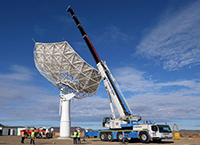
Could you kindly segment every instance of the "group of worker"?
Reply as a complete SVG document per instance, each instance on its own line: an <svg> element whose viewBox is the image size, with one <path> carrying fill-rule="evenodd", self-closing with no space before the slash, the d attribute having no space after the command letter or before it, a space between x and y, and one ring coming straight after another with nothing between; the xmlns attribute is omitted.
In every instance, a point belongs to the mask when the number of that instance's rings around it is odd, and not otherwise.
<svg viewBox="0 0 200 145"><path fill-rule="evenodd" d="M80 130L75 130L73 134L73 144L81 144L81 139L80 141L81 134ZM34 129L31 133L31 137L30 144L33 144L31 143L35 144L35 134ZM26 131L22 131L21 134L22 140L21 138L21 143L24 144L25 137L25 133L28 133Z"/></svg>
<svg viewBox="0 0 200 145"><path fill-rule="evenodd" d="M32 131L31 133L31 137L30 144L33 144L31 143L35 144L35 131ZM26 131L22 131L21 133L22 139L21 138L21 143L24 144L25 137L25 133L28 133Z"/></svg>
<svg viewBox="0 0 200 145"><path fill-rule="evenodd" d="M76 130L76 128L73 134L73 144L81 144L81 139L80 141L81 134L80 130Z"/></svg>

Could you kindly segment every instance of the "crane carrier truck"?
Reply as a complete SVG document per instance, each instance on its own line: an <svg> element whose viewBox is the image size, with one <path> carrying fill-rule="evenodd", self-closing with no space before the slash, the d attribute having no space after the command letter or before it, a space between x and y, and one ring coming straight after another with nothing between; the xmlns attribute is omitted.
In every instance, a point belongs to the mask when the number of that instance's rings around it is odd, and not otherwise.
<svg viewBox="0 0 200 145"><path fill-rule="evenodd" d="M100 129L95 131L85 132L84 136L91 136L100 138L103 141L110 141L117 140L122 141L124 137L125 138L130 139L135 139L135 138L139 139L144 143L151 142L149 141L155 140L160 141L163 139L171 139L172 137L172 133L169 125L165 124L158 124L149 122L141 123L141 116L137 116L133 114L127 102L126 101L125 97L124 97L120 88L105 62L106 61L101 61L96 51L89 38L71 7L70 6L66 9L70 13L82 35L82 36L88 47L96 63L96 65L100 73L102 78L108 95L109 101L110 106L112 114L112 117L103 117L102 122L102 127L108 128L106 129ZM113 104L115 105L116 109L119 114L119 115L118 119L115 114L115 110L114 109Z"/></svg>

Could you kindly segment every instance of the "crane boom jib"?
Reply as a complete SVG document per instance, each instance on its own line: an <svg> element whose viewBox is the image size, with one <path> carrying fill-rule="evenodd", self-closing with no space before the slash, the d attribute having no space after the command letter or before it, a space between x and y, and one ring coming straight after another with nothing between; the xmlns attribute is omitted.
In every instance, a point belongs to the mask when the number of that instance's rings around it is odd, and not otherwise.
<svg viewBox="0 0 200 145"><path fill-rule="evenodd" d="M101 74L102 77L104 82L105 87L108 92L112 98L113 101L115 105L120 116L121 117L125 118L129 118L129 120L131 115L132 117L132 113L130 109L130 108L126 102L126 101L120 89L116 83L113 79L114 79L106 64L100 60L100 59L97 53L88 36L83 28L76 15L72 9L70 5L67 9L68 13L69 11L71 15L75 22L77 26L77 27L81 33L82 37L85 41L96 63L98 69ZM137 121L141 119L141 117L137 120Z"/></svg>
<svg viewBox="0 0 200 145"><path fill-rule="evenodd" d="M71 13L72 17L74 20L76 24L82 35L82 36L86 43L94 59L96 63L96 64L100 62L101 62L101 61L95 49L90 40L88 36L84 30L82 26L77 17L70 6L67 8L67 11Z"/></svg>

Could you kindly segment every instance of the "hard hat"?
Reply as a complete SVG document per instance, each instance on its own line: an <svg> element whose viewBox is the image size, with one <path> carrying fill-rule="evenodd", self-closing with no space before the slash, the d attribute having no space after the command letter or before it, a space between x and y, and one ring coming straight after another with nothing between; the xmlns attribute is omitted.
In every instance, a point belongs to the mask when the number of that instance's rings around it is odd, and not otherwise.
<svg viewBox="0 0 200 145"><path fill-rule="evenodd" d="M75 133L77 131L75 128Z"/></svg>

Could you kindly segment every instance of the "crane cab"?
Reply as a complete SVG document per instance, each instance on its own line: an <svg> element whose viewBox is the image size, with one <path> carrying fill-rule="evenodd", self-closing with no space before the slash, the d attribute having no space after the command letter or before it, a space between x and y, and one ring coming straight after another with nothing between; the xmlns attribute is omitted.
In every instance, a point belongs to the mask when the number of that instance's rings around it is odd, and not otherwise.
<svg viewBox="0 0 200 145"><path fill-rule="evenodd" d="M117 118L113 119L112 117L103 117L102 120L102 127L108 128L111 129L122 129L124 124L126 126L127 126L127 122L121 119L115 119Z"/></svg>
<svg viewBox="0 0 200 145"><path fill-rule="evenodd" d="M111 121L112 117L103 117L102 120L102 127L109 128L110 126L110 119Z"/></svg>

